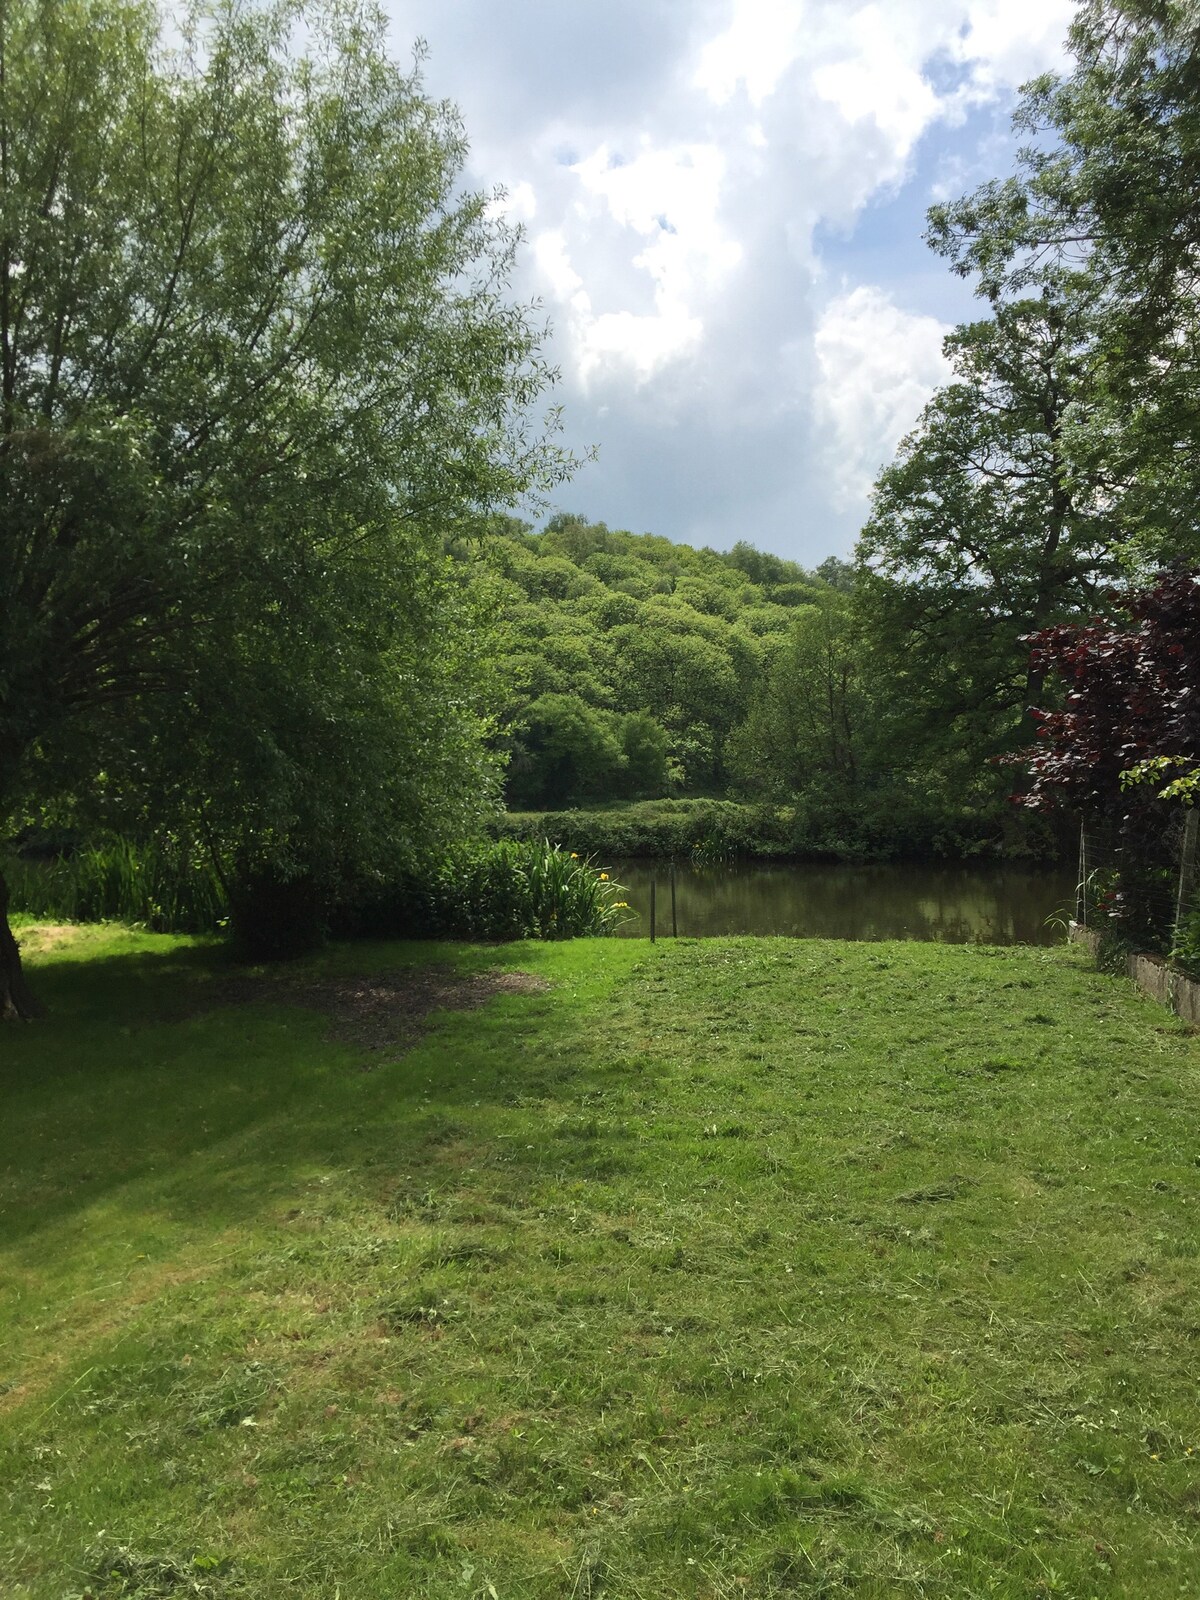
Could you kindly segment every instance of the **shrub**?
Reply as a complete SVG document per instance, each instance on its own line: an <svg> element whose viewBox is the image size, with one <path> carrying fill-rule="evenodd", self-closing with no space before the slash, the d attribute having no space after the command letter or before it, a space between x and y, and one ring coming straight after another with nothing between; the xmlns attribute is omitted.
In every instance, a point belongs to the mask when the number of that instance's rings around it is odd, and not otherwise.
<svg viewBox="0 0 1200 1600"><path fill-rule="evenodd" d="M212 932L232 921L239 954L252 959L276 959L314 949L325 933L474 940L561 939L610 933L621 923L627 910L620 886L578 853L539 841L469 844L387 881L347 889L331 909L307 876L287 881L265 871L241 875L233 888L231 907L211 866L176 844L137 845L118 839L42 859L12 858L5 868L13 912L60 921L125 921L165 932Z"/></svg>
<svg viewBox="0 0 1200 1600"><path fill-rule="evenodd" d="M789 811L714 800L666 800L637 803L614 810L512 813L496 821L495 832L515 840L550 839L564 850L606 857L649 857L694 856L711 861L739 856L779 857L791 854L791 815Z"/></svg>
<svg viewBox="0 0 1200 1600"><path fill-rule="evenodd" d="M626 908L619 885L586 859L544 841L507 841L464 847L419 870L408 872L396 881L356 895L337 919L338 931L378 937L453 938L466 940L559 939L609 934L621 923Z"/></svg>
<svg viewBox="0 0 1200 1600"><path fill-rule="evenodd" d="M690 858L710 862L733 859L877 861L901 859L972 859L991 856L1053 860L1062 845L1042 819L1005 833L1003 821L962 808L939 807L898 786L885 792L855 795L843 800L805 794L787 805L690 798L649 801L599 809L506 814L491 825L500 838L533 840L548 838L565 849L603 857Z"/></svg>
<svg viewBox="0 0 1200 1600"><path fill-rule="evenodd" d="M109 839L41 859L16 856L4 865L13 912L62 921L120 921L147 926L157 932L210 932L222 925L227 914L226 895L209 861L197 851L174 839L140 845L121 839Z"/></svg>

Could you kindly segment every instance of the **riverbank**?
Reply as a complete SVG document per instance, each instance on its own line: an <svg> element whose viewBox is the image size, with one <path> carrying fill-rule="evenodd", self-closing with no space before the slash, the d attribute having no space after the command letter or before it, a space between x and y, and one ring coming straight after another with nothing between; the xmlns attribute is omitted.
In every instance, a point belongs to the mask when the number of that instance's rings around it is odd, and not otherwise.
<svg viewBox="0 0 1200 1600"><path fill-rule="evenodd" d="M802 806L757 805L721 799L688 798L614 803L585 809L505 813L490 824L492 837L539 841L544 840L601 860L625 857L656 859L868 862L898 860L976 861L986 859L1053 862L1063 852L1043 819L1006 812L1002 817L934 816L894 804L877 815L859 812L809 814Z"/></svg>
<svg viewBox="0 0 1200 1600"><path fill-rule="evenodd" d="M624 857L651 859L683 858L715 861L736 858L787 860L796 856L795 812L788 808L752 806L738 802L710 799L668 799L617 803L602 807L548 812L507 812L493 821L489 830L495 837L522 840L548 839L566 849L602 860Z"/></svg>
<svg viewBox="0 0 1200 1600"><path fill-rule="evenodd" d="M0 1193L1 1590L23 1600L151 1595L383 1597L766 1596L794 1593L1129 1596L1190 1592L1195 1580L1200 1407L1195 1387L1200 1040L1078 951L752 940L342 948L265 977L231 973L211 946L114 930L60 929L33 936L35 982L55 1011L49 1022L2 1035L6 1158Z"/></svg>

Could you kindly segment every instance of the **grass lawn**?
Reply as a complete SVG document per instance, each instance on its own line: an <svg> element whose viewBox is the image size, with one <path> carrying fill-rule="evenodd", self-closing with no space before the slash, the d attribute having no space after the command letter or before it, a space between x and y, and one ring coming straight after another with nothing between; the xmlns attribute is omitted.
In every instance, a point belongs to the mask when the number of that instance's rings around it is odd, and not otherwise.
<svg viewBox="0 0 1200 1600"><path fill-rule="evenodd" d="M741 940L467 947L356 946L291 972L292 988L329 1009L348 974L441 967L443 1001L453 975L508 968L546 981L503 990L481 1007L439 1010L404 1054L382 1048L379 1019L328 1016L230 974L204 945L114 929L32 934L36 984L53 1018L0 1034L0 1594L7 1600L296 1596L300 1600L662 1600L666 1597L1200 1596L1199 1039L1074 951Z"/></svg>

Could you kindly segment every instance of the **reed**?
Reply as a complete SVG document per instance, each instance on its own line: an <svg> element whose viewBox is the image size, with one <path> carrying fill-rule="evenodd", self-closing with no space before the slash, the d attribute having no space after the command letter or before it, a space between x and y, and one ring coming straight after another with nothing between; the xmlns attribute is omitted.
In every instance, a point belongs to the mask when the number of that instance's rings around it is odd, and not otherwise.
<svg viewBox="0 0 1200 1600"><path fill-rule="evenodd" d="M545 842L506 841L464 846L403 875L399 880L351 896L351 904L331 909L334 933L404 934L411 937L501 940L528 938L561 939L609 934L630 915L622 887L589 860ZM225 928L229 914L225 893L209 861L176 842L141 844L114 838L49 859L10 858L4 869L13 913L62 922L122 922L164 933L210 933Z"/></svg>
<svg viewBox="0 0 1200 1600"><path fill-rule="evenodd" d="M463 847L362 897L349 911L345 931L372 935L481 940L562 939L610 934L630 915L623 888L590 860L542 841L504 841Z"/></svg>
<svg viewBox="0 0 1200 1600"><path fill-rule="evenodd" d="M228 916L224 893L212 866L201 855L175 841L140 844L116 837L48 859L9 858L3 866L10 893L10 906L14 913L65 922L117 921L144 926L155 932L198 933L217 931Z"/></svg>

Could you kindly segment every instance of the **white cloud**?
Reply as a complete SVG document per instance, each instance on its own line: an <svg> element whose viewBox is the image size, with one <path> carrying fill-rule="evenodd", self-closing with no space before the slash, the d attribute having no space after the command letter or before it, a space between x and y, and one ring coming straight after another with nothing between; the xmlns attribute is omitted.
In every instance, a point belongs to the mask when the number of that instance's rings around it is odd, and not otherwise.
<svg viewBox="0 0 1200 1600"><path fill-rule="evenodd" d="M818 95L834 107L849 126L871 120L879 128L898 161L906 158L918 138L944 109L944 102L921 71L922 57L929 40L916 41L901 8L868 5L846 17L835 35L838 60L814 68L811 81Z"/></svg>
<svg viewBox="0 0 1200 1600"><path fill-rule="evenodd" d="M526 180L517 183L506 197L506 208L510 217L517 221L524 222L531 222L537 213L537 201L533 185Z"/></svg>
<svg viewBox="0 0 1200 1600"><path fill-rule="evenodd" d="M757 107L776 90L780 80L800 52L803 8L799 3L786 4L776 0L734 0L732 17L727 28L706 43L701 51L692 82L717 105L724 104L743 86L752 105Z"/></svg>
<svg viewBox="0 0 1200 1600"><path fill-rule="evenodd" d="M831 482L833 504L843 510L864 510L875 477L913 424L935 388L948 378L950 370L940 347L950 328L933 317L905 312L878 286L860 286L828 303L813 335L819 378L816 399L818 426L824 438L824 458Z"/></svg>
<svg viewBox="0 0 1200 1600"><path fill-rule="evenodd" d="M1012 143L1002 126L1017 83L1059 64L1076 0L690 0L459 0L432 9L416 0L387 0L400 52L418 31L429 35L429 89L459 102L472 143L469 183L507 186L506 214L527 226L531 244L518 258L516 292L541 299L555 334L548 355L562 370L561 400L571 445L601 452L565 496L566 504L619 525L654 528L677 537L769 539L804 561L850 543L872 479L941 377L942 324L972 313L968 288L920 251L923 212L936 187L944 197L1011 169Z"/></svg>
<svg viewBox="0 0 1200 1600"><path fill-rule="evenodd" d="M641 384L670 361L698 348L705 327L698 307L715 294L742 256L741 246L723 230L718 214L725 162L713 144L655 145L644 139L634 157L624 160L604 143L569 168L579 183L568 216L574 249L562 229L543 232L535 242L535 257L549 292L569 313L568 323L576 376L585 385L598 375L617 376L622 365ZM628 281L636 275L650 292L653 310L637 312L627 302L639 292ZM635 242L613 251L612 229ZM589 249L599 236L609 248ZM589 289L578 261L588 266Z"/></svg>
<svg viewBox="0 0 1200 1600"><path fill-rule="evenodd" d="M970 64L977 91L992 95L1007 87L1012 87L1064 61L1063 43L1077 8L1075 0L973 0L969 6L967 24L953 48L956 59Z"/></svg>
<svg viewBox="0 0 1200 1600"><path fill-rule="evenodd" d="M644 383L669 362L697 348L703 332L703 323L679 304L671 304L652 315L640 315L625 311L604 313L588 321L578 330L579 352L579 376L586 386L596 375L619 379L622 367L632 372L638 382Z"/></svg>

